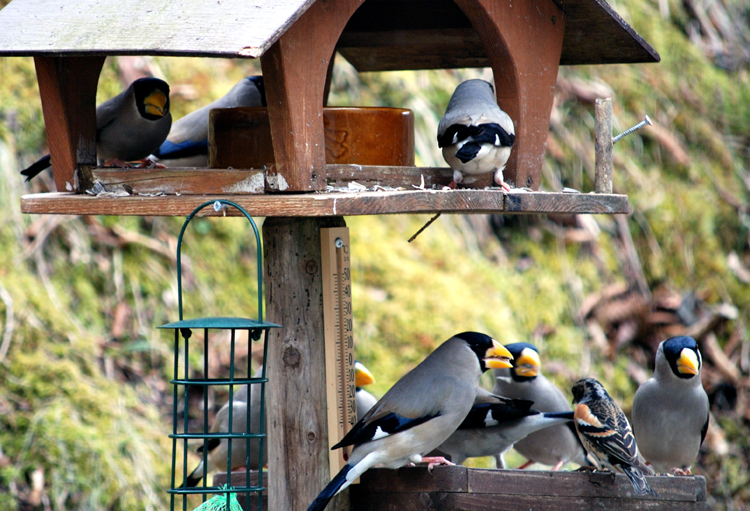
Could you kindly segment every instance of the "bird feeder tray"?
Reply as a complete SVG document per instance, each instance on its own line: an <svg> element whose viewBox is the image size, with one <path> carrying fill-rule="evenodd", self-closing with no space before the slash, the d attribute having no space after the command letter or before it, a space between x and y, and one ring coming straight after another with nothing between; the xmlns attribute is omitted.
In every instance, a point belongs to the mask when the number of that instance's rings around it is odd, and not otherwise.
<svg viewBox="0 0 750 511"><path fill-rule="evenodd" d="M678 477L649 476L648 481L659 497L634 495L632 486L625 475L606 472L580 472L477 469L460 466L434 467L432 474L424 467L405 467L397 470L383 469L371 469L362 475L360 484L351 488L351 506L358 511L378 511L386 509L433 511L463 510L482 511L513 510L556 511L590 509L605 509L609 511L637 511L641 510L680 511L708 510L706 480L701 476Z"/></svg>
<svg viewBox="0 0 750 511"><path fill-rule="evenodd" d="M414 140L414 115L411 110L398 108L325 107L323 111L326 163L389 166L414 166L415 157ZM236 168L247 169L269 167L275 162L267 107L241 107L237 108L214 109L210 112L208 137L209 147L209 168Z"/></svg>
<svg viewBox="0 0 750 511"><path fill-rule="evenodd" d="M540 213L571 214L629 214L629 203L627 195L615 194L510 191L506 194L498 190L413 190L347 193L343 192L300 194L173 196L144 197L138 196L114 197L99 197L61 192L25 195L20 204L24 213L43 214L143 216L185 216L203 201L231 199L256 217L332 217L413 213L514 214ZM217 212L208 209L199 216L225 216L236 215L235 211Z"/></svg>

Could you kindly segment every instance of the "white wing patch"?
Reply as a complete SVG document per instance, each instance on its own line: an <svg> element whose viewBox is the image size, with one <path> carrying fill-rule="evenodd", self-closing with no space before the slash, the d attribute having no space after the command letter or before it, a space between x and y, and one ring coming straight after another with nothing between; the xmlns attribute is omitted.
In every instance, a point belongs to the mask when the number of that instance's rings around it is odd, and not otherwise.
<svg viewBox="0 0 750 511"><path fill-rule="evenodd" d="M371 440L373 441L382 438L389 436L389 433L384 432L380 426L378 426Z"/></svg>
<svg viewBox="0 0 750 511"><path fill-rule="evenodd" d="M492 417L492 412L493 411L489 410L484 420L485 427L489 427L494 426L499 424L500 423L493 418Z"/></svg>

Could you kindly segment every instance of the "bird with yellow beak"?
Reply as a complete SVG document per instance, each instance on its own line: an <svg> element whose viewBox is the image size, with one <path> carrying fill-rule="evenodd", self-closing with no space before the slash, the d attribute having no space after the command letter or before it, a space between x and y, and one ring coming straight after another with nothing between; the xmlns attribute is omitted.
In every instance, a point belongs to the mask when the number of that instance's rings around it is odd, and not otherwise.
<svg viewBox="0 0 750 511"><path fill-rule="evenodd" d="M653 377L642 384L636 392L633 403L632 414L633 429L638 446L644 458L660 473L672 473L676 475L689 475L707 431L709 416L709 401L701 382L702 358L695 338L680 335L661 342L657 350Z"/></svg>

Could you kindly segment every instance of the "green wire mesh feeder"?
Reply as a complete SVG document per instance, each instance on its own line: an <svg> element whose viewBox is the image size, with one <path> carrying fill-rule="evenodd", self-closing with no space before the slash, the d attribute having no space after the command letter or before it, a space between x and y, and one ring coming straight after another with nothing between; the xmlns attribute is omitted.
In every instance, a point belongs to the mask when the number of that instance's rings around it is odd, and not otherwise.
<svg viewBox="0 0 750 511"><path fill-rule="evenodd" d="M183 511L188 511L188 495L201 494L204 504L201 509L221 501L222 509L237 509L236 495L244 495L248 506L254 493L258 511L262 511L263 471L266 433L264 411L265 405L266 362L268 330L282 326L263 321L262 280L262 253L258 228L248 213L241 206L229 201L219 200L206 202L195 209L187 218L178 237L177 248L177 272L179 321L163 325L159 329L173 329L175 335L173 394L172 470L171 483L171 510L174 511L177 498L181 495ZM236 208L247 218L254 232L257 252L258 320L234 317L216 317L183 319L181 250L184 233L188 225L198 212L210 205L218 212L230 206ZM226 469L229 485L239 479L230 480L233 466L257 467L257 484L251 484L250 470L246 471L244 486L206 486L210 459L208 452L218 447L222 441L227 443L227 467L219 466L218 470ZM230 331L230 361L228 378L209 378L209 338L213 331ZM201 486L188 488L187 477L176 487L177 457L177 441L183 441L182 474L188 475L188 440L204 440L199 450L202 458ZM210 432L208 423L209 393L210 386L229 386L229 402L216 418L225 413L227 427L217 432ZM188 395L192 386L203 390L203 427L200 433L189 432ZM247 331L248 377L235 378L235 347L238 331ZM203 367L196 371L190 367L189 345L194 329L203 330ZM263 339L263 362L252 378L251 343ZM245 413L245 431L234 431L233 426L236 413ZM232 446L238 442L246 449L240 449L243 463L237 463L235 446L235 464L232 459ZM234 390L245 386L247 392L244 403L235 394ZM179 378L181 339L182 337L183 378ZM216 495L207 503L207 495ZM178 410L182 397L182 413ZM202 376L191 378L193 372ZM184 389L180 395L180 386Z"/></svg>

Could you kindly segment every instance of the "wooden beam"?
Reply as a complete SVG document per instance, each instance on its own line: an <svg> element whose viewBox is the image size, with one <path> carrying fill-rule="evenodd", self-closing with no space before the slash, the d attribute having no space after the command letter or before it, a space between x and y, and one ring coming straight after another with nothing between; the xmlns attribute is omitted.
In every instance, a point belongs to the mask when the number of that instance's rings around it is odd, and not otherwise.
<svg viewBox="0 0 750 511"><path fill-rule="evenodd" d="M263 224L264 272L268 321L283 325L282 329L274 329L269 334L267 370L267 407L269 450L268 499L269 509L304 511L330 480L326 402L322 270L320 228L325 227L344 227L346 222L340 217L326 219L304 218L267 218ZM328 510L348 510L348 491L333 500Z"/></svg>
<svg viewBox="0 0 750 511"><path fill-rule="evenodd" d="M96 94L98 78L105 59L102 55L91 57L34 57L48 142L56 187L58 191L79 191L89 183L78 182L87 180L86 167L96 167ZM82 170L85 175L77 174L77 170Z"/></svg>
<svg viewBox="0 0 750 511"><path fill-rule="evenodd" d="M452 213L515 214L548 213L571 214L629 214L629 203L627 195L589 194L567 194L548 192L513 192L505 195L498 190L451 190L447 191L413 190L409 191L345 193L337 192L314 194L167 196L145 197L141 196L103 197L66 193L27 194L21 198L21 209L23 213L43 214L141 216L185 216L202 203L209 200L228 199L238 203L254 217L304 217L377 215L386 214ZM211 209L205 208L206 215L222 216ZM229 209L226 214L235 215L234 209Z"/></svg>
<svg viewBox="0 0 750 511"><path fill-rule="evenodd" d="M519 187L538 189L548 133L549 122L565 30L565 16L555 3L548 0L530 0L522 2L507 0L455 0L480 35L493 69L498 105L508 113L515 123L516 140L505 173L505 180Z"/></svg>
<svg viewBox="0 0 750 511"><path fill-rule="evenodd" d="M612 173L613 169L612 164L613 137L612 136L612 102L611 98L597 98L595 102L595 181L594 185L596 193L607 193L611 194L613 189Z"/></svg>
<svg viewBox="0 0 750 511"><path fill-rule="evenodd" d="M335 2L317 1L260 57L265 84L267 101L275 158L275 164L273 168L275 188L282 192L294 192L324 190L326 186L325 147L322 110L329 62L333 57L335 46L348 20L364 0L342 0Z"/></svg>
<svg viewBox="0 0 750 511"><path fill-rule="evenodd" d="M605 472L561 472L475 469L459 466L435 467L432 474L424 467L405 467L397 470L371 469L361 477L361 484L352 489L352 506L359 511L373 511L381 509L436 510L470 509L474 511L493 511L499 509L530 509L545 511L581 509L605 509L618 511L659 510L704 511L708 509L705 477L700 476L680 477L648 476L649 484L659 493L658 497L633 495L632 485L624 475Z"/></svg>

